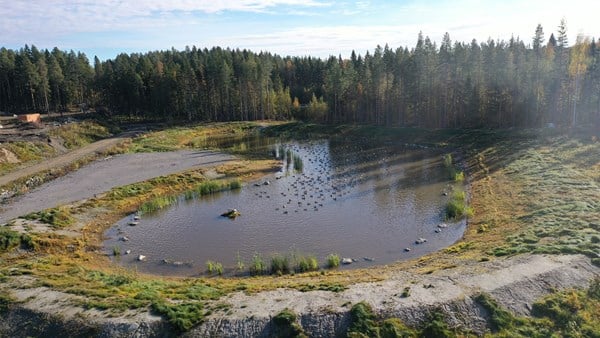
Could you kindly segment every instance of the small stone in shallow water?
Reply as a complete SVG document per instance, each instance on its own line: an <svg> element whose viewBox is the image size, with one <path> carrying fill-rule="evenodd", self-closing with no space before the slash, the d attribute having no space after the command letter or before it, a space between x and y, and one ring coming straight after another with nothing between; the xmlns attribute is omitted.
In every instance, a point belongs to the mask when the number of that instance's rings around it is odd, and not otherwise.
<svg viewBox="0 0 600 338"><path fill-rule="evenodd" d="M144 255L139 255L137 259L138 261L142 261L146 260L146 256Z"/></svg>

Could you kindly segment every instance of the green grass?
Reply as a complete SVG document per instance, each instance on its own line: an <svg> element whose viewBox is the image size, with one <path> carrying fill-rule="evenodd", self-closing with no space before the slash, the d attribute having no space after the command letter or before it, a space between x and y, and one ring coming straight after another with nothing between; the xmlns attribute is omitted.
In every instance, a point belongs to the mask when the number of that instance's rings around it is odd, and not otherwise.
<svg viewBox="0 0 600 338"><path fill-rule="evenodd" d="M294 154L293 157L293 162L294 170L298 172L302 172L303 170L303 161L301 157L301 156Z"/></svg>
<svg viewBox="0 0 600 338"><path fill-rule="evenodd" d="M446 209L446 219L455 220L460 219L464 217L473 217L473 209L467 205L466 192L456 187L452 193L452 194L450 199L447 204Z"/></svg>
<svg viewBox="0 0 600 338"><path fill-rule="evenodd" d="M71 211L66 207L58 207L54 208L48 209L38 212L31 213L23 217L24 218L30 220L37 220L42 222L53 226L58 228L65 227L74 224L75 220L71 214Z"/></svg>
<svg viewBox="0 0 600 338"><path fill-rule="evenodd" d="M12 249L16 247L21 245L22 238L21 234L15 231L11 230L4 226L0 226L0 251L4 252Z"/></svg>
<svg viewBox="0 0 600 338"><path fill-rule="evenodd" d="M259 253L255 253L250 264L248 268L251 275L262 275L267 273L268 269L267 264Z"/></svg>
<svg viewBox="0 0 600 338"><path fill-rule="evenodd" d="M0 173L5 173L13 170L23 164L37 161L51 157L55 153L53 148L44 142L30 141L17 141L15 142L11 142L3 143L0 147L5 149L15 155L19 162L17 163L0 162Z"/></svg>
<svg viewBox="0 0 600 338"><path fill-rule="evenodd" d="M50 131L49 135L61 138L65 147L69 149L75 149L91 143L101 139L109 137L111 134L108 128L93 121L84 121L79 123L71 123L57 128Z"/></svg>
<svg viewBox="0 0 600 338"><path fill-rule="evenodd" d="M271 274L280 275L286 274L290 273L290 266L289 259L287 256L279 255L275 255L271 257L271 263L270 270Z"/></svg>
<svg viewBox="0 0 600 338"><path fill-rule="evenodd" d="M319 268L319 264L317 259L313 256L295 255L294 259L295 263L295 265L294 270L299 273L307 272L312 271L317 271Z"/></svg>
<svg viewBox="0 0 600 338"><path fill-rule="evenodd" d="M307 337L304 332L301 326L297 322L297 317L295 313L289 309L286 308L272 318L275 328L275 337Z"/></svg>
<svg viewBox="0 0 600 338"><path fill-rule="evenodd" d="M223 274L223 265L220 263L209 260L209 261L206 262L206 272L209 274L215 274L219 275L219 276Z"/></svg>
<svg viewBox="0 0 600 338"><path fill-rule="evenodd" d="M348 337L380 337L379 331L380 329L376 321L374 316L373 311L370 305L364 302L359 302L352 307L350 311L350 318L351 323L348 330Z"/></svg>
<svg viewBox="0 0 600 338"><path fill-rule="evenodd" d="M338 268L340 264L341 260L340 256L337 254L331 254L327 256L326 260L326 264L327 268L332 269Z"/></svg>
<svg viewBox="0 0 600 338"><path fill-rule="evenodd" d="M152 199L144 203L139 207L138 212L142 215L152 213L166 208L176 203L178 200L177 196L168 195L164 196L159 196Z"/></svg>

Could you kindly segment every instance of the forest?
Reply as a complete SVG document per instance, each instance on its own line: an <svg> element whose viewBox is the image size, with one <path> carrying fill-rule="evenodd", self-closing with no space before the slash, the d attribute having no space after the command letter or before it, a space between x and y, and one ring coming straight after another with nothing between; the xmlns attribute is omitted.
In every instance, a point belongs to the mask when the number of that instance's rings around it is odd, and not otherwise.
<svg viewBox="0 0 600 338"><path fill-rule="evenodd" d="M564 126L600 124L600 43L582 35L570 46L564 20L547 40L541 24L535 29L531 43L512 36L508 41L453 42L447 32L439 46L420 32L413 48L380 46L362 56L352 52L349 59L332 56L328 58L281 56L269 53L216 47L210 49L190 48L117 55L114 59L102 61L95 57L92 62L84 53L57 49L43 50L27 45L18 50L0 48L0 111L11 114L29 112L61 112L72 106L91 107L108 115L141 120L188 121L219 121L273 119L295 119L329 123L364 123L389 126L410 126L432 128L484 127L489 128Z"/></svg>

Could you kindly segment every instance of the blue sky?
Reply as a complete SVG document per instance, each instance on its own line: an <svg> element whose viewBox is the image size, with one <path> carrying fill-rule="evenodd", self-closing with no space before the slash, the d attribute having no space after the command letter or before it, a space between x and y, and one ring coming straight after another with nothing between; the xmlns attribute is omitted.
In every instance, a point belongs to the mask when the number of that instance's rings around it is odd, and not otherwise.
<svg viewBox="0 0 600 338"><path fill-rule="evenodd" d="M598 5L597 0L508 0L504 1L450 0L419 1L407 0L388 1L288 0L12 0L0 0L0 46L17 49L27 44L49 49L54 47L85 52L91 60L96 54L100 59L114 58L118 53L142 52L175 48L180 50L193 45L200 48L217 46L264 51L285 55L326 57L340 54L347 58L353 49L362 54L386 43L393 48L401 46L414 47L419 31L438 43L446 31L454 41L484 41L489 38L509 40L512 34L529 43L538 23L543 24L546 40L556 29L562 17L566 19L570 42L574 44L577 34L598 38L600 34L600 21L597 17Z"/></svg>

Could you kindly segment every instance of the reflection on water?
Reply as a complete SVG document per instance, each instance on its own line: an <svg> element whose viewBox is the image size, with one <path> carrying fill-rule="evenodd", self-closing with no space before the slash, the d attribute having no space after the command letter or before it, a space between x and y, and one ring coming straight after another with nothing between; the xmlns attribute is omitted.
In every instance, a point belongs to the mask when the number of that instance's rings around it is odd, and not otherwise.
<svg viewBox="0 0 600 338"><path fill-rule="evenodd" d="M247 266L255 252L268 259L271 254L296 252L315 255L322 263L328 254L334 253L358 260L349 267L363 267L415 257L446 247L462 237L465 223L453 224L441 231L437 226L443 222L443 211L447 198L442 193L449 190L449 181L439 153L429 150L399 147L389 144L369 144L348 140L336 139L301 143L290 143L271 147L282 159L283 167L281 171L244 187L239 191L222 193L197 200L181 201L170 209L151 215L144 215L137 226L128 226L131 217L122 220L106 233L108 239L104 242L108 252L118 245L122 254L129 250L130 254L117 258L121 264L146 272L162 274L195 275L203 271L207 260L219 261L227 268L233 269L236 265L238 253ZM286 149L302 158L304 172L298 173L286 160ZM234 220L219 216L230 207L241 211L241 216ZM418 245L414 243L419 238L426 238L428 242ZM142 262L136 261L140 253L148 258Z"/></svg>

